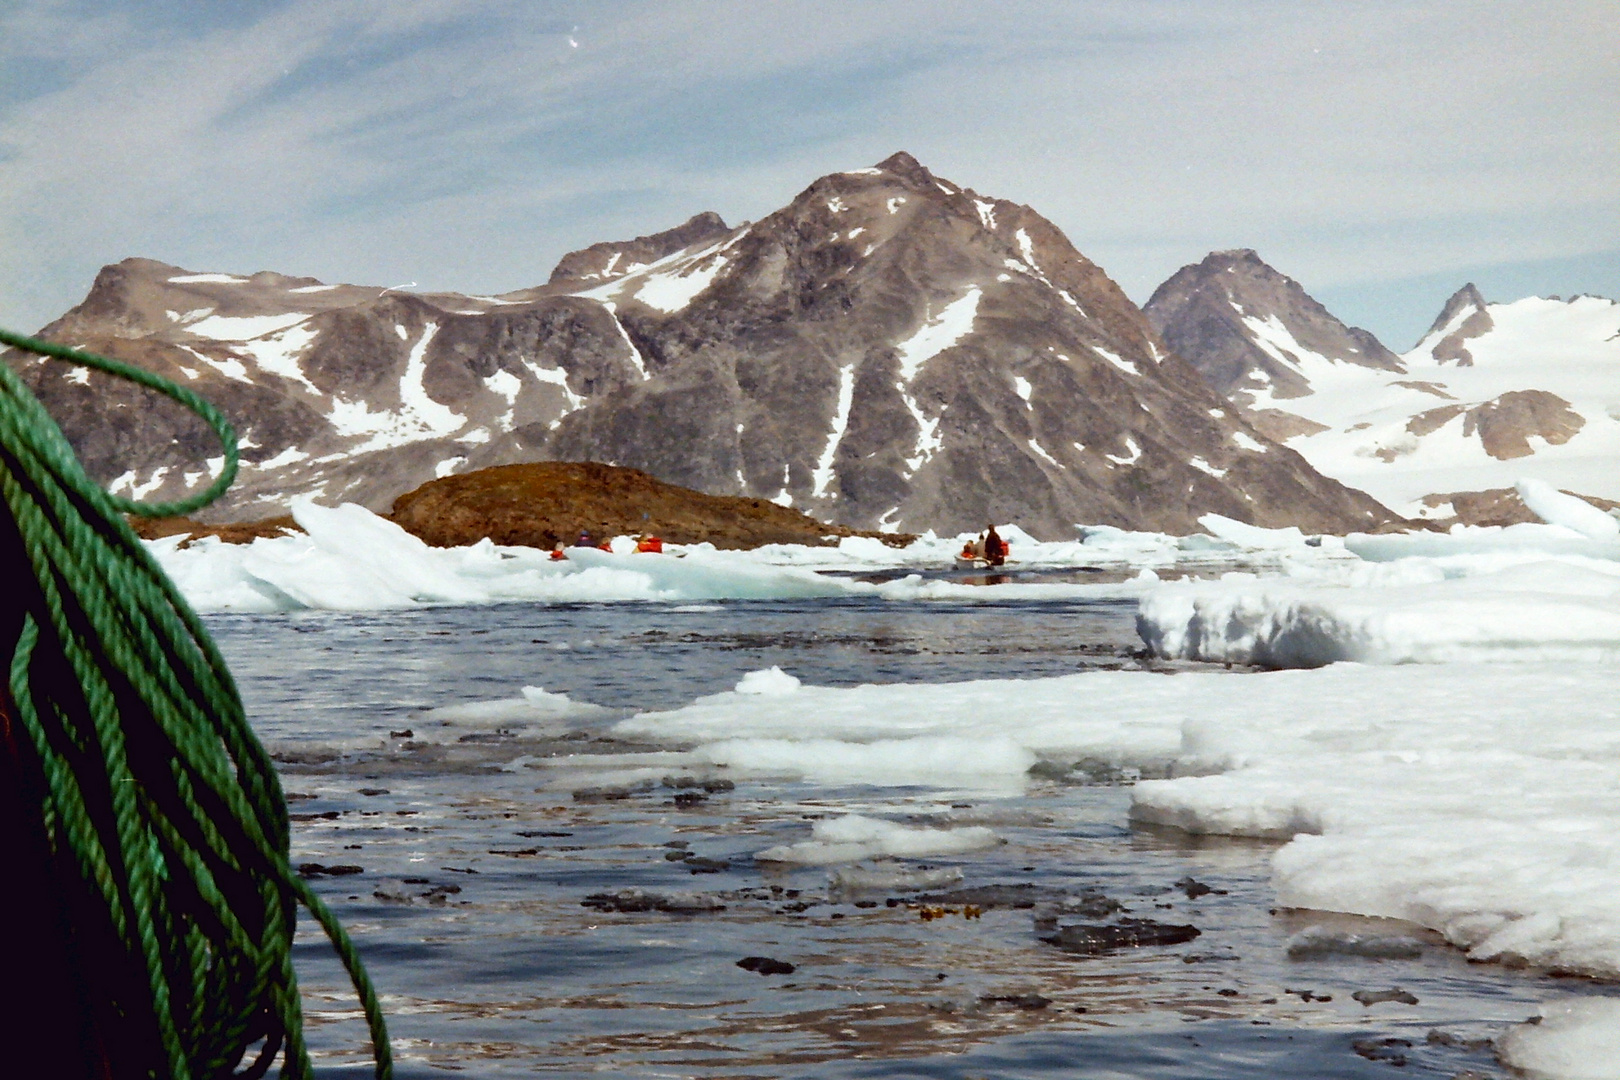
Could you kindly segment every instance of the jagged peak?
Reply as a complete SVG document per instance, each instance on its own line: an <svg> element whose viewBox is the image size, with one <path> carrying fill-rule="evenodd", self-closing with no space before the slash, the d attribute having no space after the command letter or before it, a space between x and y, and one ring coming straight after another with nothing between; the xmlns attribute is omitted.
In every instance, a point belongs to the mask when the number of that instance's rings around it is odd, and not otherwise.
<svg viewBox="0 0 1620 1080"><path fill-rule="evenodd" d="M1487 302L1474 283L1470 282L1459 289L1448 299L1430 328L1429 333L1438 332L1450 324L1462 312L1469 309L1485 311Z"/></svg>
<svg viewBox="0 0 1620 1080"><path fill-rule="evenodd" d="M1204 263L1224 264L1241 262L1267 266L1255 250L1251 248L1238 248L1213 251L1205 258Z"/></svg>
<svg viewBox="0 0 1620 1080"><path fill-rule="evenodd" d="M934 184L936 179L932 173L908 152L901 150L873 166L877 169L916 184L930 186Z"/></svg>
<svg viewBox="0 0 1620 1080"><path fill-rule="evenodd" d="M704 211L694 215L682 224L673 228L623 241L605 241L565 254L553 270L548 284L577 279L600 277L604 265L616 254L631 253L641 262L651 262L697 243L717 237L732 230L717 212Z"/></svg>

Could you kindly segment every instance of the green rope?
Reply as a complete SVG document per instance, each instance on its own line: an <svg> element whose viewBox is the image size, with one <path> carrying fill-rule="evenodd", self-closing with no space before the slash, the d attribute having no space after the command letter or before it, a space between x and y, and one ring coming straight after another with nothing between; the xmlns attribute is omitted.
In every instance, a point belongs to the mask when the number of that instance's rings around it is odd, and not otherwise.
<svg viewBox="0 0 1620 1080"><path fill-rule="evenodd" d="M43 797L40 818L55 856L71 869L69 904L81 953L94 949L97 1024L117 1074L180 1079L262 1075L279 1054L283 1077L311 1075L291 950L299 904L315 916L349 972L369 1024L378 1080L392 1076L391 1055L380 1003L347 933L289 864L289 823L278 776L248 723L233 679L210 636L121 515L172 516L201 508L226 490L239 468L235 430L201 397L148 372L100 356L0 330L0 343L114 374L166 394L199 414L220 437L225 468L207 490L177 502L150 504L114 497L89 480L55 422L9 366L0 362L0 492L11 519L0 518L0 574L18 596L0 603L17 636L9 667L9 702L35 756ZM255 1045L258 1059L236 1072Z"/></svg>

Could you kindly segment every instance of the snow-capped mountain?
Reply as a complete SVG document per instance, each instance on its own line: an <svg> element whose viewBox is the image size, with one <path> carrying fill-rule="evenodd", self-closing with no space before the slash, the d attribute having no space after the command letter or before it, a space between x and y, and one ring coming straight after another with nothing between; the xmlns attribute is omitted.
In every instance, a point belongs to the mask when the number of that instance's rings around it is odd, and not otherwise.
<svg viewBox="0 0 1620 1080"><path fill-rule="evenodd" d="M193 273L140 259L105 268L86 300L43 333L144 364L217 400L242 428L250 464L219 517L259 517L301 492L386 509L394 497L433 477L493 464L548 459L610 461L706 492L764 497L849 526L953 532L1013 519L1038 536L1071 537L1078 522L1185 532L1207 511L1257 523L1341 531L1387 521L1385 508L1327 478L1258 431L1167 348L1119 287L1034 210L945 182L903 153L875 167L825 176L765 220L733 228L705 213L668 232L568 254L545 285L496 297L416 294L279 276ZM62 376L54 362L16 361L79 448L93 474L125 493L167 498L200 479L195 463L217 452L200 426L100 377Z"/></svg>
<svg viewBox="0 0 1620 1080"><path fill-rule="evenodd" d="M1363 332L1344 327L1313 302L1317 318L1298 318L1300 289L1249 252L1216 254L1167 280L1144 309L1167 341L1204 372L1256 425L1298 451L1321 472L1369 493L1404 515L1449 519L1467 493L1510 489L1522 476L1544 480L1560 488L1609 499L1620 496L1620 303L1597 297L1523 299L1509 304L1488 304L1471 283L1451 298L1417 347L1397 359ZM1336 346L1327 330L1344 329Z"/></svg>

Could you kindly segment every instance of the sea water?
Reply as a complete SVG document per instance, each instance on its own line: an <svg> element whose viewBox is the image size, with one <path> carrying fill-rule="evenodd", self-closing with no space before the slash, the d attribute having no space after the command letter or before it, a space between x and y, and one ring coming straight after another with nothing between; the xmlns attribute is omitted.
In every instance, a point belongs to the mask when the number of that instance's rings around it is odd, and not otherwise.
<svg viewBox="0 0 1620 1080"><path fill-rule="evenodd" d="M1017 790L819 785L694 771L675 748L615 737L612 724L636 711L677 707L773 665L815 685L1036 678L1095 668L1151 667L1133 633L1134 603L1085 602L911 605L854 599L686 604L510 605L358 615L314 612L207 619L239 680L254 726L278 758L294 819L293 856L353 934L384 999L401 1075L705 1077L1319 1077L1440 1076L1495 1068L1488 1040L1532 1013L1549 986L1547 975L1475 964L1416 927L1276 909L1271 895L1268 844L1192 838L1128 825L1130 774L1100 768L1034 776ZM960 856L800 868L755 861L758 851L807 840L812 826L852 812L911 825L991 828L1002 843ZM364 1070L366 1037L351 995L319 934L303 926L298 946L310 1038L322 1071ZM425 709L516 697L527 685L607 708L544 731L476 730L447 740L416 730ZM1123 916L1199 931L1183 943L1079 953L1051 943L1060 926L1103 924ZM1001 706L1007 725L1019 723L1016 698Z"/></svg>

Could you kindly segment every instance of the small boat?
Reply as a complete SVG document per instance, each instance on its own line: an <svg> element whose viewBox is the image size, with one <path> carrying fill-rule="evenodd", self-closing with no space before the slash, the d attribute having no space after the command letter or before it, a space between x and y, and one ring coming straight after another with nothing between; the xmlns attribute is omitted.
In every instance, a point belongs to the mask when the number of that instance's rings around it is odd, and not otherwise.
<svg viewBox="0 0 1620 1080"><path fill-rule="evenodd" d="M1015 560L1007 559L999 566L982 557L969 557L959 554L954 557L954 563L957 569L999 569L1010 564Z"/></svg>

